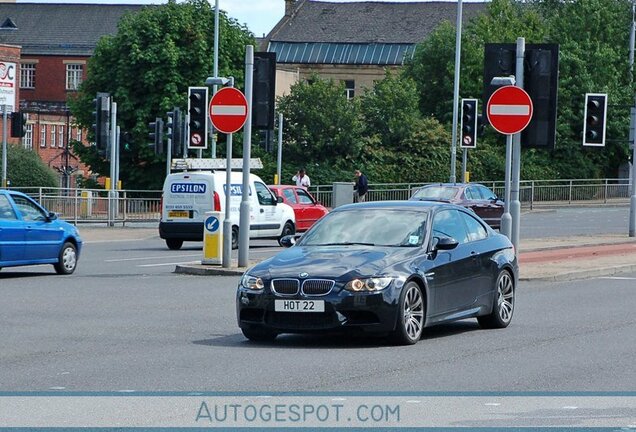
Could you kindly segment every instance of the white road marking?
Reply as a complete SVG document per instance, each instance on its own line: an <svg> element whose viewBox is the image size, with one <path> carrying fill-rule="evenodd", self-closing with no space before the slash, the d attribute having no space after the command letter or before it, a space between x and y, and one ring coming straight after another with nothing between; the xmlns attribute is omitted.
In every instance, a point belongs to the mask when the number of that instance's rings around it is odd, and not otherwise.
<svg viewBox="0 0 636 432"><path fill-rule="evenodd" d="M422 402L419 400L407 400L406 403L409 403L418 404Z"/></svg>
<svg viewBox="0 0 636 432"><path fill-rule="evenodd" d="M346 398L332 398L332 401L346 401Z"/></svg>
<svg viewBox="0 0 636 432"><path fill-rule="evenodd" d="M106 262L118 262L131 261L142 260L165 259L171 259L176 258L193 257L202 256L202 254L191 254L187 255L180 255L164 256L144 257L140 257L120 259L110 259L103 261Z"/></svg>
<svg viewBox="0 0 636 432"><path fill-rule="evenodd" d="M186 262L177 262L167 263L153 264L137 265L137 267L152 267L167 266L171 266L189 264L200 264L200 261L190 261Z"/></svg>
<svg viewBox="0 0 636 432"><path fill-rule="evenodd" d="M636 280L636 277L601 277L597 279L599 279L619 280Z"/></svg>
<svg viewBox="0 0 636 432"><path fill-rule="evenodd" d="M246 107L243 105L213 105L211 108L211 114L216 115L225 115L244 116L246 113Z"/></svg>
<svg viewBox="0 0 636 432"><path fill-rule="evenodd" d="M578 407L574 406L565 406L561 408L563 409L574 410L578 409Z"/></svg>
<svg viewBox="0 0 636 432"><path fill-rule="evenodd" d="M122 390L118 390L118 392L123 393L133 393L137 391L135 390L128 389L124 389Z"/></svg>
<svg viewBox="0 0 636 432"><path fill-rule="evenodd" d="M64 390L67 388L65 387L53 386L55 387L50 387L49 390Z"/></svg>
<svg viewBox="0 0 636 432"><path fill-rule="evenodd" d="M530 114L530 105L490 105L490 115L511 115L526 116Z"/></svg>
<svg viewBox="0 0 636 432"><path fill-rule="evenodd" d="M483 405L488 406L499 406L502 404L498 403L486 403Z"/></svg>

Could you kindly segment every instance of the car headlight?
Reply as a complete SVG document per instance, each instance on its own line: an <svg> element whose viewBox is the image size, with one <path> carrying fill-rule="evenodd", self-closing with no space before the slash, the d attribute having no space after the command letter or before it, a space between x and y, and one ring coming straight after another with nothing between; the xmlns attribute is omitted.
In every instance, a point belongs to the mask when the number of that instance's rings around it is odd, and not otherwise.
<svg viewBox="0 0 636 432"><path fill-rule="evenodd" d="M261 278L249 275L250 274L245 273L242 277L240 282L240 286L247 289L259 291L264 288L264 284Z"/></svg>
<svg viewBox="0 0 636 432"><path fill-rule="evenodd" d="M374 277L362 279L355 279L349 282L345 285L345 289L349 291L357 292L361 292L365 291L369 292L373 292L382 290L388 287L394 281L401 286L405 280L401 277L379 276L378 277Z"/></svg>

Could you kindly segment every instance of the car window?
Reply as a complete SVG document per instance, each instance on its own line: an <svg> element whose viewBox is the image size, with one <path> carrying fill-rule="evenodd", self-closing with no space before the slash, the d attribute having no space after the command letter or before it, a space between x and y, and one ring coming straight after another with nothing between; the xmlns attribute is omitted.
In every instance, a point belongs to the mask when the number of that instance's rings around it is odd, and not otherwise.
<svg viewBox="0 0 636 432"><path fill-rule="evenodd" d="M484 186L479 186L478 188L483 199L488 200L493 200L497 198L495 193L491 190L488 188Z"/></svg>
<svg viewBox="0 0 636 432"><path fill-rule="evenodd" d="M459 211L460 216L466 224L468 237L468 241L474 241L483 239L488 236L486 228L474 217L468 214Z"/></svg>
<svg viewBox="0 0 636 432"><path fill-rule="evenodd" d="M465 188L465 195L466 199L473 200L479 200L483 199L477 187L472 186Z"/></svg>
<svg viewBox="0 0 636 432"><path fill-rule="evenodd" d="M297 202L297 200L295 195L292 189L283 189L282 191L288 203L292 204L296 204Z"/></svg>
<svg viewBox="0 0 636 432"><path fill-rule="evenodd" d="M258 200L260 205L275 205L276 201L269 189L263 184L259 182L255 182L255 187Z"/></svg>
<svg viewBox="0 0 636 432"><path fill-rule="evenodd" d="M444 186L427 186L417 190L412 197L424 200L450 200L454 198L457 194L458 188L454 187Z"/></svg>
<svg viewBox="0 0 636 432"><path fill-rule="evenodd" d="M35 203L24 197L15 195L11 196L22 216L24 220L31 221L42 221L46 220L46 215Z"/></svg>
<svg viewBox="0 0 636 432"><path fill-rule="evenodd" d="M395 209L370 209L366 208L332 212L326 215L309 231L301 237L298 244L304 246L356 244L396 247L416 247L421 246L425 237L428 217L428 211L399 210Z"/></svg>
<svg viewBox="0 0 636 432"><path fill-rule="evenodd" d="M13 209L11 204L8 199L5 195L0 195L0 219L9 220L16 220L17 217Z"/></svg>
<svg viewBox="0 0 636 432"><path fill-rule="evenodd" d="M314 202L310 195L305 190L297 188L296 191L300 203L303 204L313 204Z"/></svg>
<svg viewBox="0 0 636 432"><path fill-rule="evenodd" d="M435 215L432 228L434 237L451 237L460 243L466 243L468 240L468 234L464 224L457 210L442 210Z"/></svg>

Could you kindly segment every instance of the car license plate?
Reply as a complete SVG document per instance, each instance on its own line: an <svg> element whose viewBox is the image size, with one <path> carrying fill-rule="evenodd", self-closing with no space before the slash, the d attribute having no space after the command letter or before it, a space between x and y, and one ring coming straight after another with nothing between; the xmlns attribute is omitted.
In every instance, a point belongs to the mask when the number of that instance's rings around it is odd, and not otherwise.
<svg viewBox="0 0 636 432"><path fill-rule="evenodd" d="M169 210L168 217L171 218L188 218L189 216L189 211L185 211L174 210L170 211Z"/></svg>
<svg viewBox="0 0 636 432"><path fill-rule="evenodd" d="M324 312L324 300L275 300L275 312Z"/></svg>

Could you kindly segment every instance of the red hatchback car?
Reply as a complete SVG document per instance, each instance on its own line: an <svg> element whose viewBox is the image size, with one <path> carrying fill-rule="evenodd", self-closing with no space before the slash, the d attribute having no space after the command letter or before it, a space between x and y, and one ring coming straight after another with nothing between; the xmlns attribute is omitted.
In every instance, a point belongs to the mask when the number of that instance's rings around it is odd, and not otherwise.
<svg viewBox="0 0 636 432"><path fill-rule="evenodd" d="M296 231L299 232L307 230L319 219L328 213L328 209L322 205L304 188L290 185L269 185L268 188L278 196L282 197L283 202L291 206L294 211L296 220Z"/></svg>
<svg viewBox="0 0 636 432"><path fill-rule="evenodd" d="M472 209L480 218L494 229L500 229L501 220L504 210L504 203L497 196L494 192L484 185L476 183L444 183L423 186L416 191L411 198L411 200L419 200L448 202Z"/></svg>

